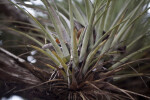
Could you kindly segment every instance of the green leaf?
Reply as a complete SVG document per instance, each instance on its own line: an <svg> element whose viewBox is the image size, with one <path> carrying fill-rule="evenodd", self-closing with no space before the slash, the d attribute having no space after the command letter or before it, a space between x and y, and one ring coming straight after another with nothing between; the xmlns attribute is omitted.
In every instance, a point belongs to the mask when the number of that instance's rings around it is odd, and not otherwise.
<svg viewBox="0 0 150 100"><path fill-rule="evenodd" d="M136 17L134 15L136 12L141 6L140 6L143 2L142 0L137 7L130 13L128 17L130 18L130 20L126 22L119 32L116 37L112 43L111 47L113 47L118 41L119 43L119 41L121 37L130 26L135 23L135 21L145 13L146 13L148 9L144 11L135 18L132 20L131 17ZM131 33L127 33L127 35L129 34ZM125 39L124 38L124 40L125 40Z"/></svg>
<svg viewBox="0 0 150 100"><path fill-rule="evenodd" d="M107 0L106 5L106 7L104 3L103 5L105 6L105 8L103 12L100 14L98 14L97 18L94 24L95 26L98 22L99 23L98 26L97 32L98 32L97 36L96 37L96 41L99 39L103 32L103 31L107 31L108 30L104 30L105 22L106 14L108 10L109 6L111 0ZM102 1L102 3L103 3L103 2ZM96 13L97 13L97 12L96 11Z"/></svg>
<svg viewBox="0 0 150 100"><path fill-rule="evenodd" d="M117 25L117 23L122 16L124 16L124 15L127 11L128 7L132 1L133 0L129 0L126 2L125 3L122 8L117 15L113 22L111 26L112 28L116 23Z"/></svg>
<svg viewBox="0 0 150 100"><path fill-rule="evenodd" d="M68 69L68 67L65 63L62 58L59 57L59 55L57 55L55 51L52 51L52 52L56 57L59 61L61 65L64 69L66 74L67 74L68 70L70 75L71 73L70 69Z"/></svg>
<svg viewBox="0 0 150 100"><path fill-rule="evenodd" d="M101 9L102 8L104 7L106 0L98 0L94 1L97 3L95 4L96 8L95 13L97 14Z"/></svg>
<svg viewBox="0 0 150 100"><path fill-rule="evenodd" d="M20 34L24 36L33 41L42 47L44 45L42 43L35 38L29 35L28 34L18 30L11 28L8 27L7 29L11 30Z"/></svg>
<svg viewBox="0 0 150 100"><path fill-rule="evenodd" d="M72 58L70 59L73 59L75 65L73 65L74 68L77 67L79 62L78 57L77 44L77 40L76 42L77 37L74 29L74 23L73 16L73 12L72 7L73 9L72 5L72 1L70 0L69 1L69 11L70 15L69 13L70 17L70 21L71 31L71 56Z"/></svg>
<svg viewBox="0 0 150 100"><path fill-rule="evenodd" d="M137 44L137 41L141 39L141 38L145 36L146 33L143 34L139 36L129 44L127 45L127 49L131 48L136 42Z"/></svg>
<svg viewBox="0 0 150 100"><path fill-rule="evenodd" d="M137 73L135 74L129 74L121 75L117 75L113 77L114 81L120 80L124 78L136 77L145 76L147 75L142 73Z"/></svg>
<svg viewBox="0 0 150 100"><path fill-rule="evenodd" d="M39 21L33 16L31 15L33 14L31 14L26 10L20 7L16 4L9 0L9 1L19 8L19 9L25 13L31 18L33 19L35 23L39 26L45 35L46 36L48 36L50 41L53 45L57 53L62 57L63 57L63 55L58 45L52 37L46 30L43 25L41 25Z"/></svg>
<svg viewBox="0 0 150 100"><path fill-rule="evenodd" d="M70 39L68 34L67 33L67 32L64 27L59 18L59 17L54 9L47 0L42 0L42 1L45 5L47 9L49 16L54 25L55 31L57 32L59 39L60 42L63 50L63 53L65 57L68 56L69 56L69 52L67 47L65 43L67 42L70 46Z"/></svg>
<svg viewBox="0 0 150 100"><path fill-rule="evenodd" d="M111 70L118 67L120 65L124 63L128 60L132 58L134 56L138 55L140 53L144 53L142 52L150 48L150 45L147 46L134 52L125 57L118 62L113 65L109 68Z"/></svg>
<svg viewBox="0 0 150 100"><path fill-rule="evenodd" d="M113 9L112 7L113 7L115 3L114 0L108 0L106 6L105 10L107 11L105 12L102 19L104 22L103 21L104 29L102 30L107 31L108 28L107 28L109 24L111 18L111 14ZM110 6L110 7L109 8L109 6Z"/></svg>
<svg viewBox="0 0 150 100"><path fill-rule="evenodd" d="M92 13L91 13L93 9L93 5L91 1L89 0L84 0L85 4L86 12L86 16L88 20L88 23L90 21L90 17Z"/></svg>
<svg viewBox="0 0 150 100"><path fill-rule="evenodd" d="M90 20L86 31L83 39L83 42L80 55L80 60L82 61L85 56L85 53L86 55L88 45L90 38L91 35L93 30L93 23L95 16L94 12L95 14L95 8L94 8L90 17Z"/></svg>
<svg viewBox="0 0 150 100"><path fill-rule="evenodd" d="M54 57L51 56L53 55L51 55L42 49L36 46L30 45L27 46L30 47L31 47L37 50L43 54L48 57L49 57L58 67L59 63Z"/></svg>
<svg viewBox="0 0 150 100"><path fill-rule="evenodd" d="M123 21L114 26L105 33L95 44L93 48L94 50L102 40L111 33L111 31L118 27L119 25L129 20L127 19Z"/></svg>
<svg viewBox="0 0 150 100"><path fill-rule="evenodd" d="M110 47L112 42L115 38L116 32L117 34L118 29L121 24L117 26L111 33L108 39L103 48L101 52L102 52L102 54L110 49L112 47ZM123 14L122 12L122 15L118 18L118 22L116 23L121 23L124 18L124 17L126 13L125 11Z"/></svg>
<svg viewBox="0 0 150 100"><path fill-rule="evenodd" d="M91 62L93 58L97 52L100 48L101 47L105 44L106 40L105 40L99 44L94 50L90 52L86 60L85 64L83 68L83 74L85 74L90 66L89 65Z"/></svg>
<svg viewBox="0 0 150 100"><path fill-rule="evenodd" d="M81 11L78 10L78 6L75 4L72 5L73 9L73 12L75 17L77 21L78 22L79 22L84 26L85 26L87 22L86 21L81 12Z"/></svg>

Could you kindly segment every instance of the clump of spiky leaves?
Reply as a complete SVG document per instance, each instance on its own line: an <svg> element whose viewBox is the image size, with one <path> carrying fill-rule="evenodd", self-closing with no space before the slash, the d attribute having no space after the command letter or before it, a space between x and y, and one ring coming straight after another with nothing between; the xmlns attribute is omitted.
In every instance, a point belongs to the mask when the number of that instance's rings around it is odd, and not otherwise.
<svg viewBox="0 0 150 100"><path fill-rule="evenodd" d="M45 6L43 9L48 12L47 13L52 25L48 23L42 24L31 14L16 4L14 5L23 11L35 22L37 26L35 26L39 32L41 32L40 38L44 38L45 42L38 40L38 38L34 37L34 33L27 34L18 30L11 28L8 29L15 31L20 34L36 42L40 46L29 45L27 46L35 49L51 59L54 65L46 64L50 68L55 70L50 77L50 81L45 83L50 83L49 91L54 91L55 94L59 96L63 95L62 99L77 100L81 99L86 100L93 100L118 99L123 100L130 99L134 100L133 95L138 95L143 97L148 98L147 96L126 90L118 87L114 85L114 81L124 78L147 75L149 74L138 73L130 64L144 60L148 60L148 58L142 59L138 59L143 56L139 53L142 53L146 50L150 48L150 45L143 45L141 42L141 46L135 49L135 48L139 42L146 34L148 32L147 27L149 23L145 21L146 23L140 27L145 28L137 33L136 28L136 24L140 23L149 8L146 7L149 1L145 0L137 1L136 5L134 0L127 0L123 1L111 0L95 0L93 4L90 0L82 0L85 5L84 9L77 1L68 0L65 4L68 5L68 9L64 8L60 5L62 3L55 3L53 0L50 2L46 0L41 0ZM120 4L118 7L116 4L118 1ZM133 7L129 6L131 4L135 5Z"/></svg>

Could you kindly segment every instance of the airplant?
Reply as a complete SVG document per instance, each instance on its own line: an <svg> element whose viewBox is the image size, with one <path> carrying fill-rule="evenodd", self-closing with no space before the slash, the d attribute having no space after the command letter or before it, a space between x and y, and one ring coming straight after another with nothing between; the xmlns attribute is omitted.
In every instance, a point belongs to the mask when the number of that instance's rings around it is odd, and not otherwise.
<svg viewBox="0 0 150 100"><path fill-rule="evenodd" d="M148 58L142 58L144 51L149 49L150 45L145 45L142 41L141 46L137 46L143 38L149 32L148 28L149 22L143 20L149 8L147 6L149 2L148 0L143 0L139 1L135 0L127 0L123 1L111 0L95 0L93 3L89 0L83 0L82 4L75 0L74 1L70 0L66 2L54 2L54 0L50 1L46 0L42 0L45 7L43 8L38 8L48 15L49 22L41 22L26 10L19 5L14 3L13 4L21 10L31 18L35 22L34 26L40 35L37 36L32 32L28 34L22 31L9 27L8 29L16 32L34 41L38 45L32 45L28 44L27 47L32 48L40 52L49 58L54 64L44 64L55 71L51 75L49 80L45 80L44 84L50 84L45 91L51 91L62 99L75 100L111 100L115 99L122 100L126 100L128 99L135 100L134 95L142 96L142 97L150 99L150 97L134 92L120 88L116 84L115 82L123 78L127 79L131 77L135 77L148 76L148 74L140 72L138 73L132 66L130 65L144 60L148 60ZM140 25L142 30L136 31L137 25L143 22L145 24ZM39 40L38 36L44 40ZM67 6L63 8L62 4ZM133 7L130 6L132 3Z"/></svg>

